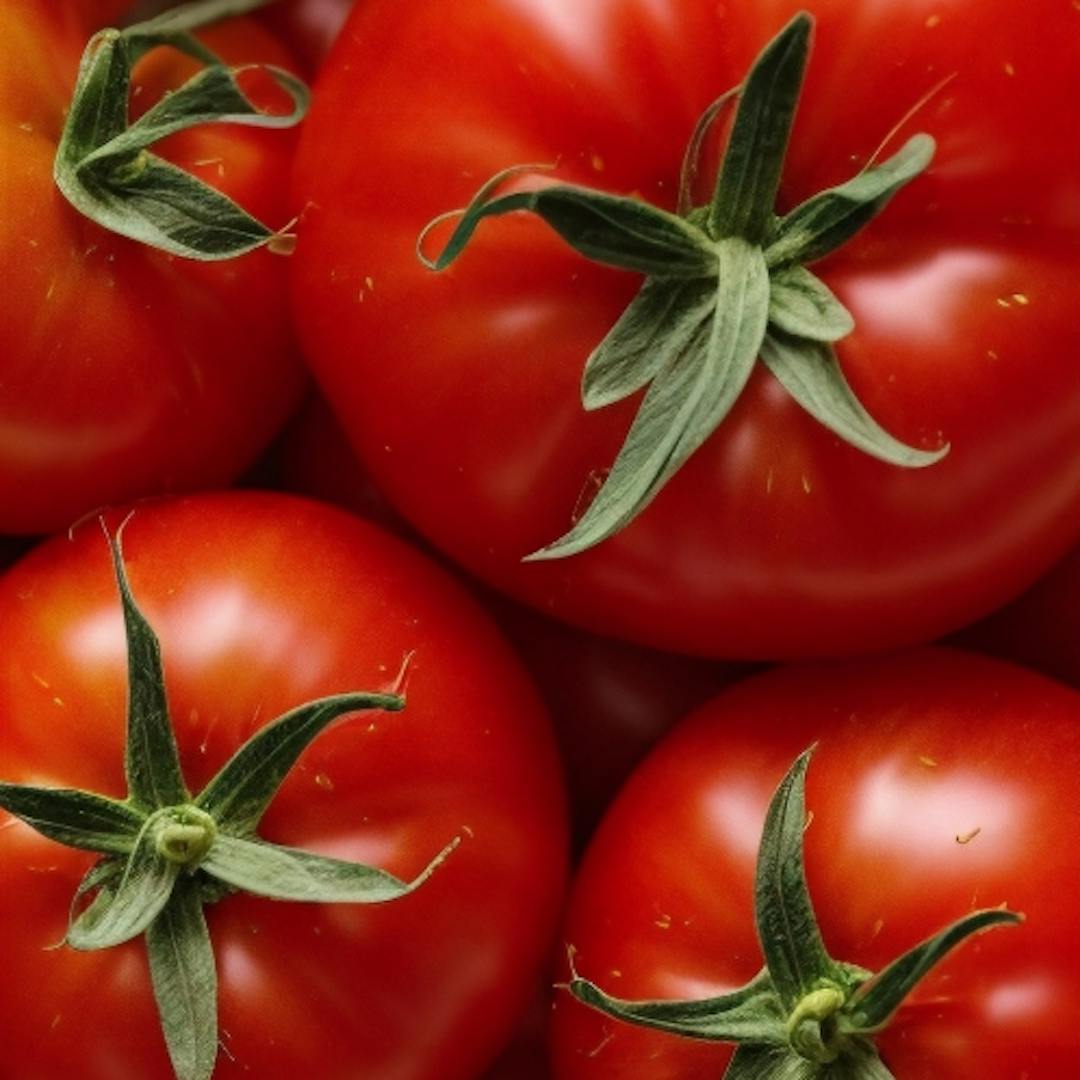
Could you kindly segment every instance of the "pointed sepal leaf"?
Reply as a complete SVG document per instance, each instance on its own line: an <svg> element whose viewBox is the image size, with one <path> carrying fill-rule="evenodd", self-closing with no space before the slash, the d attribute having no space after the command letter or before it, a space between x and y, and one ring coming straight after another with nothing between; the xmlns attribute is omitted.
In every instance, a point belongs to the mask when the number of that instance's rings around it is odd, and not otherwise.
<svg viewBox="0 0 1080 1080"><path fill-rule="evenodd" d="M146 929L146 945L153 989L164 1036L177 1080L209 1080L214 1070L218 1047L217 984L215 960L204 914L198 880L191 876L184 876L177 883L170 901Z"/></svg>
<svg viewBox="0 0 1080 1080"><path fill-rule="evenodd" d="M120 944L142 934L167 904L180 869L177 865L161 858L157 850L152 821L144 826L118 877L104 884L90 905L72 921L67 934L67 943L78 950L94 950Z"/></svg>
<svg viewBox="0 0 1080 1080"><path fill-rule="evenodd" d="M889 201L900 189L925 170L932 161L937 145L929 134L918 134L911 137L899 151L880 165L864 170L846 183L817 194L798 206L778 222L766 251L766 258L770 267L782 267L794 263L805 264L821 258L840 247L883 210Z"/></svg>
<svg viewBox="0 0 1080 1080"><path fill-rule="evenodd" d="M942 459L949 451L948 443L934 450L924 450L902 442L878 424L858 399L847 380L832 347L827 342L795 337L774 330L766 335L761 347L761 358L766 367L804 410L848 444L870 456L890 464L910 468L924 468Z"/></svg>
<svg viewBox="0 0 1080 1080"><path fill-rule="evenodd" d="M125 765L129 801L136 809L147 812L186 802L188 794L182 775L175 738L169 716L159 642L157 636L138 607L131 592L123 557L120 534L107 534L116 582L122 605L128 656L128 690Z"/></svg>
<svg viewBox="0 0 1080 1080"><path fill-rule="evenodd" d="M908 995L930 970L952 950L973 935L995 926L1018 925L1024 921L1021 915L1003 908L976 910L922 942L895 960L859 989L845 1008L843 1022L845 1029L869 1034L884 1027Z"/></svg>
<svg viewBox="0 0 1080 1080"><path fill-rule="evenodd" d="M193 804L213 816L221 831L240 836L253 834L274 795L301 754L313 740L333 722L350 713L375 709L399 712L406 703L400 695L381 693L351 693L330 696L307 703L287 712L258 731L235 753L197 797Z"/></svg>
<svg viewBox="0 0 1080 1080"><path fill-rule="evenodd" d="M126 803L77 789L59 789L0 783L0 806L46 837L70 847L109 854L124 855L131 852L145 820L145 816Z"/></svg>
<svg viewBox="0 0 1080 1080"><path fill-rule="evenodd" d="M851 333L855 325L853 317L822 280L801 266L793 266L772 275L770 296L769 317L770 326L785 334L820 342L836 342Z"/></svg>
<svg viewBox="0 0 1080 1080"><path fill-rule="evenodd" d="M254 894L276 899L313 902L381 903L397 899L410 893L427 881L460 843L460 837L454 840L437 855L419 875L407 882L377 868L256 840L219 835L200 867L204 871L234 887Z"/></svg>
<svg viewBox="0 0 1080 1080"><path fill-rule="evenodd" d="M600 344L587 359L582 384L582 404L586 410L600 409L628 397L647 385L663 370L673 365L700 335L703 326L711 319L716 302L716 281L675 281L652 277L646 279L638 293Z"/></svg>
<svg viewBox="0 0 1080 1080"><path fill-rule="evenodd" d="M757 246L763 243L771 226L781 173L809 54L812 19L804 12L797 14L763 50L746 78L708 216L707 231L712 238L738 236Z"/></svg>
<svg viewBox="0 0 1080 1080"><path fill-rule="evenodd" d="M536 189L497 195L498 189L530 168L515 167L496 175L481 188L460 215L457 225L436 258L428 259L417 248L422 261L432 270L444 270L461 254L483 219L523 210L538 216L579 253L597 262L621 268L664 277L689 279L715 275L716 253L707 235L690 221L635 198L619 196L576 185L552 184ZM421 234L420 246L430 231L431 225ZM431 224L442 222L446 214Z"/></svg>
<svg viewBox="0 0 1080 1080"><path fill-rule="evenodd" d="M557 541L526 558L533 560L560 558L588 549L621 529L645 509L687 459L710 436L738 399L752 372L767 327L769 279L760 249L738 238L728 238L717 245L719 267L713 307L683 348L654 378L604 484L577 523Z"/></svg>
<svg viewBox="0 0 1080 1080"><path fill-rule="evenodd" d="M631 1001L609 995L594 983L574 973L566 988L577 1000L615 1019L692 1038L711 1041L745 1041L772 1046L786 1046L785 1017L780 1007L768 975L763 972L745 986L728 994L695 1001L657 1000Z"/></svg>
<svg viewBox="0 0 1080 1080"><path fill-rule="evenodd" d="M803 835L806 824L805 777L812 753L811 749L801 754L781 782L769 805L758 855L755 885L755 909L758 932L767 967L785 1012L789 1015L808 994L827 983L839 986L846 982L846 972L828 955L821 937L807 886L803 853Z"/></svg>

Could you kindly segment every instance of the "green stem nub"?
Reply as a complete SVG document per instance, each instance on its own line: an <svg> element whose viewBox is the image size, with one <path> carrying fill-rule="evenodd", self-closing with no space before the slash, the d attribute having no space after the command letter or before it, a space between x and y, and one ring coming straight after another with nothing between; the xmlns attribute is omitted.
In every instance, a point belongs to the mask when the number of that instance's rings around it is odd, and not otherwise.
<svg viewBox="0 0 1080 1080"><path fill-rule="evenodd" d="M161 811L162 820L155 828L155 846L158 853L169 862L188 868L196 867L210 850L217 836L217 826L212 816L196 807L191 805Z"/></svg>
<svg viewBox="0 0 1080 1080"><path fill-rule="evenodd" d="M846 1002L846 994L838 987L825 987L811 992L800 1001L787 1021L788 1039L793 1049L805 1059L821 1064L829 1063L839 1058L844 1041L837 1031L835 1017Z"/></svg>
<svg viewBox="0 0 1080 1080"><path fill-rule="evenodd" d="M847 381L832 346L855 330L854 319L837 296L806 267L844 244L883 210L894 194L928 168L936 147L929 134L913 135L895 155L780 216L775 205L810 50L814 20L805 11L796 15L760 53L741 86L718 97L694 127L682 166L676 214L636 198L555 182L537 167L511 166L481 186L439 252L428 256L421 249L432 230L454 214L438 216L422 233L417 253L426 267L442 272L460 256L483 220L517 212L534 213L581 255L601 264L646 275L639 293L586 360L581 401L586 411L607 406L645 391L627 436L594 499L566 533L525 559L548 560L584 552L632 523L730 414L759 358L801 408L850 446L892 467L921 468L937 462L947 451L935 433L916 446L891 435L865 410ZM692 205L692 179L698 174L705 138L725 107L737 100L737 111L709 204Z"/></svg>

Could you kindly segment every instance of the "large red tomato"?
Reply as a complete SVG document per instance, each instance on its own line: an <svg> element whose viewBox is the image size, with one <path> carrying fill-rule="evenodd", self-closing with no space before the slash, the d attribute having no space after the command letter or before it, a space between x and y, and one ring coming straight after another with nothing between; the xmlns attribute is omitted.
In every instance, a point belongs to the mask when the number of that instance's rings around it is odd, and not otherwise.
<svg viewBox="0 0 1080 1080"><path fill-rule="evenodd" d="M343 691L392 689L407 657L406 706L400 714L361 714L326 731L307 749L267 812L260 832L269 841L368 863L410 880L453 836L463 840L430 880L409 896L376 907L275 902L236 893L206 908L218 969L222 1048L215 1077L426 1078L473 1080L509 1037L540 976L561 897L566 845L564 800L552 738L534 690L489 622L457 586L401 542L335 509L286 496L224 493L138 507L122 535L132 592L161 640L168 700L187 785L197 793L240 743L278 714L307 700ZM122 799L126 662L123 626L107 545L95 521L34 551L0 581L0 781L82 787ZM42 1080L68 1075L93 1080L171 1076L149 986L145 955L138 942L90 953L52 947L64 937L72 894L94 857L56 845L0 812L0 903L5 977L0 997L5 1076Z"/></svg>
<svg viewBox="0 0 1080 1080"><path fill-rule="evenodd" d="M581 975L621 998L699 999L731 990L754 978L763 963L754 928L755 859L769 796L795 757L817 740L806 788L805 858L809 890L826 948L835 959L875 971L974 909L1004 905L1027 916L1021 927L997 929L960 947L927 976L876 1041L886 1067L901 1080L999 1080L1070 1075L1080 1042L1070 1013L1080 991L1080 966L1075 926L1080 865L1075 846L1061 840L1080 826L1074 779L1080 758L1080 696L1031 672L973 655L934 649L870 662L776 670L742 682L699 710L655 751L624 788L588 851L572 894L564 935ZM587 1009L562 992L556 999L553 1034L555 1074L560 1080L717 1080L731 1055L730 1047L629 1026Z"/></svg>
<svg viewBox="0 0 1080 1080"><path fill-rule="evenodd" d="M591 501L630 426L641 395L586 415L581 404L582 367L642 283L640 275L593 264L523 212L484 222L450 269L434 275L413 251L420 232L435 216L467 204L484 181L511 165L553 165L543 176L675 207L683 151L705 106L744 78L753 58L800 6L792 0L718 5L710 0L464 0L448 9L436 0L367 0L357 6L324 73L301 146L295 180L296 209L303 212L294 270L294 311L311 363L362 458L400 510L432 541L477 574L519 598L589 628L683 651L761 657L862 650L934 636L987 610L1021 588L1065 549L1080 525L1080 381L1076 379L1075 256L1080 228L1080 143L1061 137L1063 100L1080 64L1080 11L1067 0L1039 0L1020 15L1007 0L819 0L809 69L777 202L781 213L888 154L917 131L936 138L936 157L861 233L814 268L853 315L856 329L836 345L842 369L869 412L891 433L926 450L950 444L944 460L919 470L880 463L851 448L813 420L760 364L727 419L627 528L580 555L523 564L521 559L561 537ZM448 239L446 224L426 238L430 254Z"/></svg>
<svg viewBox="0 0 1080 1080"><path fill-rule="evenodd" d="M74 8L42 0L13 0L0 6L0 205L8 209L0 235L0 268L5 282L0 317L0 532L37 532L58 529L103 503L147 493L223 484L245 468L280 424L298 395L302 379L285 310L285 260L263 249L224 263L198 263L150 249L104 230L75 211L53 185L53 163L88 30ZM153 150L198 175L273 227L285 226L289 215L282 187L294 142L290 133L219 124L183 131ZM263 27L241 19L206 32L205 40L232 62L292 65L289 57ZM135 72L133 116L193 74L198 66L178 52L163 49L150 54ZM265 108L279 110L284 94L251 72L245 89Z"/></svg>

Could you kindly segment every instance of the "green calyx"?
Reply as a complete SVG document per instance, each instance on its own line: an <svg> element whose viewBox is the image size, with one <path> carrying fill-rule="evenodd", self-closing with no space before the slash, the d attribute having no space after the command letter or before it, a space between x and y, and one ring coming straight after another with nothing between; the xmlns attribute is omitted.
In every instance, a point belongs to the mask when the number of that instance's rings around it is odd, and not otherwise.
<svg viewBox="0 0 1080 1080"><path fill-rule="evenodd" d="M806 883L802 841L806 826L805 779L812 748L799 757L781 783L769 806L758 856L755 889L756 923L766 966L752 981L736 991L701 1001L632 1001L613 997L577 973L571 955L571 979L566 989L578 1000L615 1019L695 1039L735 1043L737 1047L724 1080L893 1080L873 1045L873 1035L883 1029L924 976L957 945L985 928L1021 923L1022 916L1002 908L975 910L916 946L877 973L834 960L824 947Z"/></svg>
<svg viewBox="0 0 1080 1080"><path fill-rule="evenodd" d="M168 253L203 261L229 259L268 244L272 250L287 250L284 235L257 220L228 196L149 151L149 147L174 133L205 124L224 123L280 129L296 125L306 113L309 93L303 82L286 70L268 64L230 68L190 32L220 19L254 10L268 0L198 0L122 30L103 29L90 40L83 55L74 94L54 163L54 180L66 199L81 213L106 229ZM133 123L128 119L132 69L141 56L159 46L169 46L207 65L182 86L164 97ZM254 66L268 73L291 100L291 112L280 115L267 113L254 104L242 90L237 78Z"/></svg>
<svg viewBox="0 0 1080 1080"><path fill-rule="evenodd" d="M214 1070L218 1044L216 967L203 907L238 889L273 899L315 902L378 903L402 898L424 883L460 843L456 837L410 882L376 868L269 843L256 834L260 820L302 752L325 729L346 714L373 709L400 711L406 703L397 693L346 693L315 700L289 711L251 735L198 795L192 796L185 785L167 704L158 639L134 602L128 583L118 538L109 538L126 629L129 679L125 768L129 794L123 801L76 789L55 789L0 782L0 806L52 840L104 856L88 871L77 891L65 943L82 951L105 948L145 935L152 983L167 1046L177 1080L208 1080Z"/></svg>
<svg viewBox="0 0 1080 1080"><path fill-rule="evenodd" d="M554 559L582 552L618 532L637 517L725 418L745 388L758 358L804 410L850 445L888 464L915 469L937 462L949 448L922 449L905 444L884 430L862 406L844 376L832 347L855 328L851 314L807 265L839 248L883 209L893 195L927 168L936 149L932 137L919 133L882 164L868 165L850 181L816 195L781 217L775 213L776 196L809 53L812 18L801 12L762 51L742 85L719 98L700 119L684 159L676 214L638 200L551 181L499 195L508 183L539 166L512 167L487 182L463 211L436 219L421 234L417 254L430 269L443 270L459 257L482 220L519 210L536 214L581 254L597 262L646 275L640 291L587 360L582 383L582 406L593 411L645 391L632 425L602 487L569 532L526 559ZM691 193L704 138L724 107L737 99L738 108L710 204L693 207ZM421 250L432 228L448 217L461 218L440 253L432 260Z"/></svg>

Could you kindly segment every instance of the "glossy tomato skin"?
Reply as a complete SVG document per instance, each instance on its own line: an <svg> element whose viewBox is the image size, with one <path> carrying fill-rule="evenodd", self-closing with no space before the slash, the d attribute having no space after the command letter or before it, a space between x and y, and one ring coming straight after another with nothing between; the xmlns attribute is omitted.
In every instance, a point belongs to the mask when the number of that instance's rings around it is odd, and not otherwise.
<svg viewBox="0 0 1080 1080"><path fill-rule="evenodd" d="M609 992L632 998L702 998L746 982L762 965L751 916L754 862L768 798L797 754L818 741L808 777L807 879L826 946L834 957L875 970L974 908L1004 904L1027 915L1022 927L991 931L959 948L924 981L877 1040L885 1064L901 1080L1000 1080L1071 1075L1080 1040L1070 1014L1080 989L1075 923L1080 864L1074 845L1060 842L1080 824L1073 792L1080 753L1080 695L1031 672L971 654L938 648L859 663L780 669L749 679L714 698L663 742L623 789L587 854L572 892L564 938L578 950L577 968ZM557 1080L717 1080L731 1050L619 1025L559 994L553 1016L553 1053Z"/></svg>
<svg viewBox="0 0 1080 1080"><path fill-rule="evenodd" d="M412 251L419 232L435 216L466 203L485 179L513 163L556 163L556 177L673 205L683 147L705 105L741 80L755 53L801 5L789 0L734 4L633 0L467 0L446 19L436 0L358 4L323 75L294 173L296 206L303 214L293 272L295 316L310 362L360 454L402 513L456 561L520 599L590 629L680 651L759 658L867 650L939 635L1013 595L1065 550L1080 525L1080 414L1073 264L1080 226L1080 145L1060 138L1060 88L1073 82L1080 57L1080 11L1064 0L1040 0L1019 20L1006 0L826 1L814 5L815 45L780 198L781 209L854 174L895 128L889 150L920 129L938 139L936 162L849 246L816 267L856 317L857 329L837 350L849 380L881 424L917 446L952 445L946 460L920 472L884 466L843 445L804 414L762 369L727 421L634 524L593 550L558 562L521 564L521 558L564 533L613 459L638 401L587 414L580 407L581 368L639 285L634 275L589 264L534 219L519 215L483 223L459 262L439 275L422 268Z"/></svg>
<svg viewBox="0 0 1080 1080"><path fill-rule="evenodd" d="M133 592L161 639L168 695L187 784L197 791L251 731L293 705L327 693L392 687L407 656L407 707L401 714L364 714L333 727L309 748L268 812L261 831L268 839L374 864L411 878L456 834L463 843L425 887L398 903L373 907L290 904L234 895L207 909L219 970L222 1048L215 1078L313 1076L352 1080L360 1076L473 1080L509 1037L540 976L561 894L565 856L564 797L549 728L534 691L489 622L455 584L400 542L338 510L280 495L222 494L138 507L122 535ZM120 615L101 530L91 522L35 551L0 580L0 769L7 780L81 786L121 797L125 661ZM91 1080L164 1080L171 1076L150 994L144 951L138 942L95 954L48 948L63 938L71 894L92 858L60 847L7 819L0 824L0 918L5 930L0 1025L9 1075L34 1080L74 1075Z"/></svg>
<svg viewBox="0 0 1080 1080"><path fill-rule="evenodd" d="M88 29L75 10L35 0L13 0L0 10L0 163L0 205L19 208L0 229L0 266L6 286L0 305L0 431L0 532L42 532L64 528L84 513L108 502L147 494L225 484L248 466L294 405L303 382L285 310L285 260L264 250L225 263L202 264L165 255L104 231L69 207L52 183L53 158ZM223 190L263 220L277 227L289 220L283 187L294 143L293 133L213 124L174 136L154 149ZM232 62L267 61L291 68L293 61L267 31L251 20L237 20L205 33L206 41ZM150 54L137 70L133 113L195 72L194 62L168 49ZM281 93L253 74L245 86L266 108L281 109Z"/></svg>

